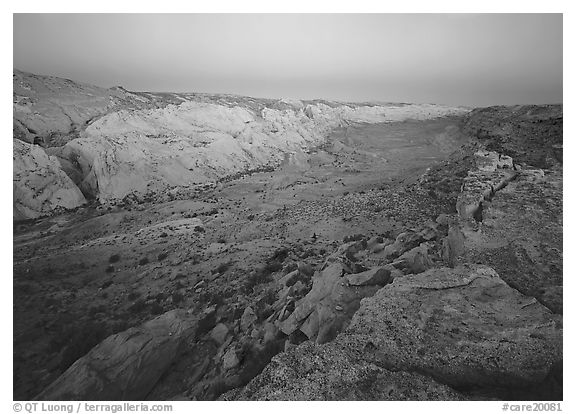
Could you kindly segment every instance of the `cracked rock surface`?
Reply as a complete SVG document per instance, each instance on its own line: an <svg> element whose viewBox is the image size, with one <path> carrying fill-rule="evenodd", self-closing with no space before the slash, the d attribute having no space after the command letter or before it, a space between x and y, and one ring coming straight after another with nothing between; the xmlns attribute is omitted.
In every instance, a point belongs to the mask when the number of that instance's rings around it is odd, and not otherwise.
<svg viewBox="0 0 576 414"><path fill-rule="evenodd" d="M386 390L390 389L392 399L420 399L457 399L463 396L438 383L449 385L452 389L469 391L475 396L507 398L527 395L548 379L562 359L562 321L539 303L509 287L493 269L483 266L466 266L453 269L441 268L399 278L362 302L349 327L332 342L315 348L309 345L277 356L261 375L242 390L229 393L224 399L342 399L371 396L387 400ZM359 396L336 396L337 390L351 387ZM371 379L379 385L363 385Z"/></svg>

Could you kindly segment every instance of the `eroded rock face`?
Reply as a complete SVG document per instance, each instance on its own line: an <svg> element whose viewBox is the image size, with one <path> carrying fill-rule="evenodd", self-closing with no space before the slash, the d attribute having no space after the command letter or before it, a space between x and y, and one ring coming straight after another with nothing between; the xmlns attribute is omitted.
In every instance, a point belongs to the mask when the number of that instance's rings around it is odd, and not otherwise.
<svg viewBox="0 0 576 414"><path fill-rule="evenodd" d="M48 214L58 209L71 209L83 205L86 201L83 194L61 168L58 160L54 157L47 155L42 147L14 139L13 144L13 216L14 220L33 218Z"/></svg>
<svg viewBox="0 0 576 414"><path fill-rule="evenodd" d="M461 389L475 396L512 398L540 388L549 391L544 385L562 359L562 320L534 300L509 287L493 269L483 266L466 266L454 269L442 268L400 278L381 289L373 296L363 300L349 327L332 342L315 347L307 343L275 357L270 365L246 387L225 395L223 399L441 399L458 399L463 397L453 389ZM561 389L553 388L548 398L561 398Z"/></svg>
<svg viewBox="0 0 576 414"><path fill-rule="evenodd" d="M471 220L481 221L483 203L491 200L495 193L504 187L516 177L517 173L514 169L512 158L490 151L479 151L474 154L475 168L469 171L467 177L464 178L461 192L457 199L456 208L462 221L465 222Z"/></svg>
<svg viewBox="0 0 576 414"><path fill-rule="evenodd" d="M69 142L62 151L62 157L77 159L81 168L85 190L97 195L101 202L117 201L129 195L140 197L179 187L184 191L238 173L279 165L288 152L301 152L311 146L321 142L322 136L310 126L312 122L300 123L305 117L282 117L285 126L275 121L256 120L254 114L243 108L236 107L232 108L211 104L186 102L178 106L170 105L165 108L145 111L120 111L105 116L89 126L81 138Z"/></svg>
<svg viewBox="0 0 576 414"><path fill-rule="evenodd" d="M535 297L555 312L562 313L562 286L563 282L562 235L562 170L549 170L545 173L541 170L532 170L524 169L506 187L498 191L488 204L483 207L481 225L476 229L463 228L462 261L481 262L494 267L507 283L524 293Z"/></svg>
<svg viewBox="0 0 576 414"><path fill-rule="evenodd" d="M304 298L297 303L293 312L284 320L279 323L279 328L285 335L290 335L299 330L312 340L319 344L332 340L349 322L351 317L358 308L361 299L372 294L390 281L390 271L383 268L374 269L359 273L345 275L346 267L342 262L334 262L314 276L312 289Z"/></svg>
<svg viewBox="0 0 576 414"><path fill-rule="evenodd" d="M140 326L109 337L95 347L86 355L78 360L52 384L34 399L38 400L143 400L165 371L178 357L184 345L194 338L197 321L184 310L175 310L166 313Z"/></svg>
<svg viewBox="0 0 576 414"><path fill-rule="evenodd" d="M389 371L372 363L358 360L344 349L331 343L320 346L307 342L285 353L276 356L263 372L246 386L224 394L221 399L230 401L239 400L313 400L371 400L375 401L398 400L416 401L443 400L460 400L465 399L462 395L446 386L435 381L428 377L415 373Z"/></svg>

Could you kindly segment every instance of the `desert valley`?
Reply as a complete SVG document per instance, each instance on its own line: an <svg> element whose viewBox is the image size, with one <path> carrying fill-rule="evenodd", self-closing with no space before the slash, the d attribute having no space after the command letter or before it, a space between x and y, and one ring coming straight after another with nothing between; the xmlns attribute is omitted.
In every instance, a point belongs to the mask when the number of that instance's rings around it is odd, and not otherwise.
<svg viewBox="0 0 576 414"><path fill-rule="evenodd" d="M562 271L563 105L524 105L475 108L425 104L251 98L224 94L137 92L120 87L106 88L13 70L14 400L429 400L562 400Z"/></svg>

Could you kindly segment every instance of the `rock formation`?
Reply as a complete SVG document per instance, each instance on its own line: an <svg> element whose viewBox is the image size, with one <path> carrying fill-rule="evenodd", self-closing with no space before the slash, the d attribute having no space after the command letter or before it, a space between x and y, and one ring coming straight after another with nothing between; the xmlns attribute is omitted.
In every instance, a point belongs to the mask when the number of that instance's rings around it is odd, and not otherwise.
<svg viewBox="0 0 576 414"><path fill-rule="evenodd" d="M47 155L42 147L14 139L13 144L13 219L26 219L51 214L55 211L76 208L86 203L84 196L67 174L63 171L57 157Z"/></svg>
<svg viewBox="0 0 576 414"><path fill-rule="evenodd" d="M104 89L15 71L14 78L14 394L16 399L58 400L62 399L237 400L373 400L562 399L562 122L561 106L498 107L467 110L428 105L258 99L233 95L133 92L120 88Z"/></svg>
<svg viewBox="0 0 576 414"><path fill-rule="evenodd" d="M215 182L222 178L263 168L276 168L289 154L305 152L323 143L327 132L345 122L388 122L408 119L428 119L441 116L466 113L465 109L431 105L366 105L337 103L331 106L321 102L314 104L286 102L279 106L274 100L265 106L255 107L249 98L227 101L194 95L135 93L120 88L104 89L53 77L42 77L15 70L14 75L14 138L53 147L51 152L61 160L62 170L70 176L86 197L96 198L102 203L117 203L126 198L141 200L172 190L174 194L190 194L198 185ZM20 200L26 207L22 213L25 218L35 217L34 206L27 206L27 200ZM22 165L14 165L18 177Z"/></svg>
<svg viewBox="0 0 576 414"><path fill-rule="evenodd" d="M185 311L175 310L160 316L140 326L109 337L76 362L61 376L38 396L36 400L143 400L161 376L179 356L187 342L194 339L197 320Z"/></svg>
<svg viewBox="0 0 576 414"><path fill-rule="evenodd" d="M349 327L332 342L320 346L304 345L276 356L260 375L245 387L225 394L223 400L250 400L403 399L441 400L467 398L453 389L471 391L473 396L511 398L528 395L552 377L562 358L562 321L540 304L509 287L493 269L483 266L467 266L454 269L442 268L400 278L380 290L373 296L363 300Z"/></svg>

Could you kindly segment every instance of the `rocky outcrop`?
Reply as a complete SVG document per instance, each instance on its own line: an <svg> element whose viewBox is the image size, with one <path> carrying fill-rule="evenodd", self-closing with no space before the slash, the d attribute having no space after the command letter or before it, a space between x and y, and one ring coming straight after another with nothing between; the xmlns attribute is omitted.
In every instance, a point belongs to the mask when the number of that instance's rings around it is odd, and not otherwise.
<svg viewBox="0 0 576 414"><path fill-rule="evenodd" d="M356 274L345 275L345 266L340 263L333 263L314 277L311 291L300 301L296 303L294 311L284 320L280 319L279 328L285 335L290 335L299 330L306 335L308 339L320 344L332 340L347 324L358 307L362 298L373 294L384 285L390 281L390 272L386 269L375 269Z"/></svg>
<svg viewBox="0 0 576 414"><path fill-rule="evenodd" d="M563 105L519 105L517 106L497 106L475 109L468 114L464 126L464 131L477 139L485 145L487 149L514 158L517 163L523 163L540 168L547 168L562 162L563 126Z"/></svg>
<svg viewBox="0 0 576 414"><path fill-rule="evenodd" d="M474 153L474 166L463 180L462 190L457 200L458 222L452 223L444 248L445 260L452 265L459 263L484 263L493 267L507 283L525 294L536 297L539 301L555 312L562 313L562 171L561 164L546 171L515 164L511 158L491 151L480 150Z"/></svg>
<svg viewBox="0 0 576 414"><path fill-rule="evenodd" d="M505 186L516 177L517 173L514 169L512 158L490 151L477 151L474 155L475 165L475 169L470 170L463 181L461 192L457 199L456 208L460 218L463 222L471 220L481 221L483 203L491 200L495 193Z"/></svg>
<svg viewBox="0 0 576 414"><path fill-rule="evenodd" d="M355 342L361 339L366 345L369 341L372 356L365 359L393 370L406 370L425 373L458 389L489 389L493 387L518 389L529 388L543 382L556 364L562 361L562 321L532 298L524 296L510 287L490 267L469 265L452 269L433 269L419 275L407 276L382 289L373 297L365 300L354 318L349 331Z"/></svg>
<svg viewBox="0 0 576 414"><path fill-rule="evenodd" d="M83 205L86 201L82 193L62 169L56 157L50 156L40 146L26 143L17 139L13 139L13 220L34 218L44 215L50 214L59 209L71 209Z"/></svg>
<svg viewBox="0 0 576 414"><path fill-rule="evenodd" d="M78 360L53 383L34 399L38 400L143 400L162 375L179 356L185 345L194 338L197 322L193 316L182 310L175 310L166 313L140 326L109 337L95 347L86 355Z"/></svg>
<svg viewBox="0 0 576 414"><path fill-rule="evenodd" d="M532 299L509 287L493 269L483 266L466 266L453 269L441 268L399 278L362 302L349 327L332 342L319 346L305 345L276 356L260 375L244 388L224 395L224 399L440 399L458 399L463 397L456 389L474 398L537 396L529 393L536 389L553 391L547 398L561 398L561 388L554 388L554 374L562 359L562 320Z"/></svg>
<svg viewBox="0 0 576 414"><path fill-rule="evenodd" d="M533 296L555 312L562 313L563 258L562 225L562 170L546 171L525 169L518 172L514 180L495 194L488 203L484 204L477 225L472 227L460 226L460 262L481 262L494 267L505 281L523 293Z"/></svg>

